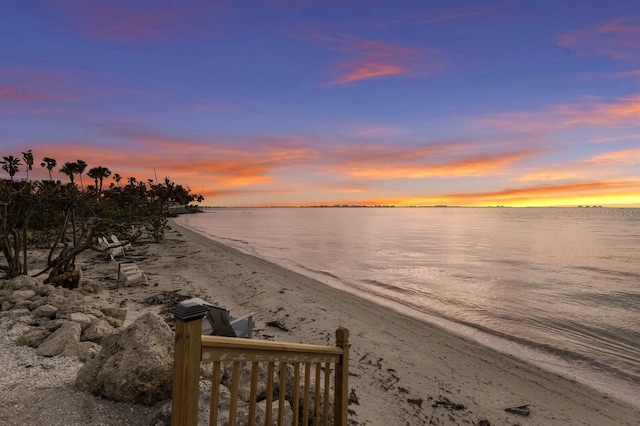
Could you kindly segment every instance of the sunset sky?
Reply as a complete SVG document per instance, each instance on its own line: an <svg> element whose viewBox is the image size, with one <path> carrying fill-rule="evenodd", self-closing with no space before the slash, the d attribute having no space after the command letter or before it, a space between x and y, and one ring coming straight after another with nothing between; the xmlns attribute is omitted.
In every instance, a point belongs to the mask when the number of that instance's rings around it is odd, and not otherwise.
<svg viewBox="0 0 640 426"><path fill-rule="evenodd" d="M91 167L101 165L126 178L168 178L205 196L204 205L245 206L342 204L560 206L590 205L640 206L640 0L292 0L178 1L2 0L0 12L0 156L15 155L32 148L37 163L29 177L49 178L39 164L46 155L61 163L82 159ZM58 171L54 178L68 180Z"/></svg>

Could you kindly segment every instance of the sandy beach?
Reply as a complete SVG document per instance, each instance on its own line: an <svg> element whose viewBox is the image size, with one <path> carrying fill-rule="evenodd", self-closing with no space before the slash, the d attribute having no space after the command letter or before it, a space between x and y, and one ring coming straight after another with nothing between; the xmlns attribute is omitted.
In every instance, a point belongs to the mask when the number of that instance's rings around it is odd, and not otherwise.
<svg viewBox="0 0 640 426"><path fill-rule="evenodd" d="M208 239L173 223L163 243L136 246L136 261L149 277L150 285L145 287L129 287L116 291L114 267L95 250L82 253L84 279L103 282L108 289L91 298L127 307L127 324L144 312L161 310L160 306L142 303L152 296L174 291L186 296L196 296L233 309L235 315L255 311L256 327L253 338L332 345L336 329L341 326L349 329L351 346L350 379L351 396L350 421L355 425L640 425L640 409L590 388L447 332L436 326L424 323ZM20 330L0 317L2 329L0 360L6 371L21 372L26 358L33 365L54 365L50 368L32 368L21 377L9 375L0 386L0 424L155 424L154 408L107 401L73 389L73 379L81 363L74 360L37 359L31 348L11 346L11 340ZM528 417L506 412L504 408L528 405L530 412ZM281 328L266 325L277 321ZM60 401L69 406L62 411Z"/></svg>

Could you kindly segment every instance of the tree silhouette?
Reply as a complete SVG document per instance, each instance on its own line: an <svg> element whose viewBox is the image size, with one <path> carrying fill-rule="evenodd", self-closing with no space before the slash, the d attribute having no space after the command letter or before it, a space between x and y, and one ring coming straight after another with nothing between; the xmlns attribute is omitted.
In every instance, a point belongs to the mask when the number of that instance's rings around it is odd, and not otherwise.
<svg viewBox="0 0 640 426"><path fill-rule="evenodd" d="M93 178L95 181L95 185L99 192L102 192L103 182L104 179L111 175L111 171L107 168L102 166L98 166L90 169L88 173L87 173L89 177Z"/></svg>
<svg viewBox="0 0 640 426"><path fill-rule="evenodd" d="M52 177L51 175L52 169L56 167L57 163L58 162L54 159L48 157L44 157L41 164L40 163L41 167L46 167L49 173L49 180L52 181Z"/></svg>
<svg viewBox="0 0 640 426"><path fill-rule="evenodd" d="M29 171L31 171L33 167L34 161L32 150L29 150L25 152L22 152L23 158L27 166L27 170L26 179L28 182L29 178Z"/></svg>
<svg viewBox="0 0 640 426"><path fill-rule="evenodd" d="M77 170L78 166L77 163L71 162L65 162L59 171L64 174L68 176L71 184L74 184L74 179L76 173L77 175Z"/></svg>
<svg viewBox="0 0 640 426"><path fill-rule="evenodd" d="M0 161L0 164L2 164L2 169L6 171L9 175L12 182L15 174L19 171L19 167L21 163L20 159L11 155L2 157L4 161Z"/></svg>
<svg viewBox="0 0 640 426"><path fill-rule="evenodd" d="M87 163L82 160L77 160L76 163L76 172L80 178L81 188L82 189L84 189L82 179L82 175L86 169L87 165Z"/></svg>

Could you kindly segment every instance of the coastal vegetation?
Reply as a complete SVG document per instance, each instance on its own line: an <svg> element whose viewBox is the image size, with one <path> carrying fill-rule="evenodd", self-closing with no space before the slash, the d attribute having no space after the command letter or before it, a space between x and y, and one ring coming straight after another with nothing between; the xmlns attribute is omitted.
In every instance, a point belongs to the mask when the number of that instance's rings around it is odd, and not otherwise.
<svg viewBox="0 0 640 426"><path fill-rule="evenodd" d="M58 171L68 177L68 184L54 179L52 173L58 165L58 160L44 156L40 166L48 171L48 179L36 180L30 179L29 172L33 170L34 157L31 149L22 153L22 158L11 155L3 156L0 164L9 177L0 179L0 250L7 265L0 266L7 278L29 274L28 265L29 249L48 248L47 264L44 270L36 272L33 276L49 273L44 282L73 289L78 286L80 274L75 265L76 255L95 246L97 236L117 233L129 240L136 240L145 229L157 243L163 239L168 217L175 215L178 210L183 211L197 209L190 203L201 202L204 198L199 194L193 194L191 190L173 182L167 176L162 182L150 178L145 182L129 176L126 184L121 185L122 176L101 165L90 167L86 175L94 181L85 187L82 177L89 165L81 160L63 163ZM113 175L113 181L106 186L107 179ZM24 179L19 178L21 170L25 172Z"/></svg>

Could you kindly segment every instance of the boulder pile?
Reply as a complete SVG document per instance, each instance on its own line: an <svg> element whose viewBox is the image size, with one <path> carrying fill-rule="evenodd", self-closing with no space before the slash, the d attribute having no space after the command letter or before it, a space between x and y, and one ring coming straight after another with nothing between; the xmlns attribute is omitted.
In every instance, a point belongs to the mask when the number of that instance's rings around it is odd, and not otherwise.
<svg viewBox="0 0 640 426"><path fill-rule="evenodd" d="M103 339L111 334L123 325L127 313L126 309L112 306L99 306L87 301L87 295L98 293L104 289L97 283L83 285L82 290L71 290L42 283L39 279L23 275L0 283L0 310L4 316L27 323L29 327L16 341L16 345L25 345L35 348L38 355L48 357L60 355L69 356L78 356L83 363L97 354Z"/></svg>

